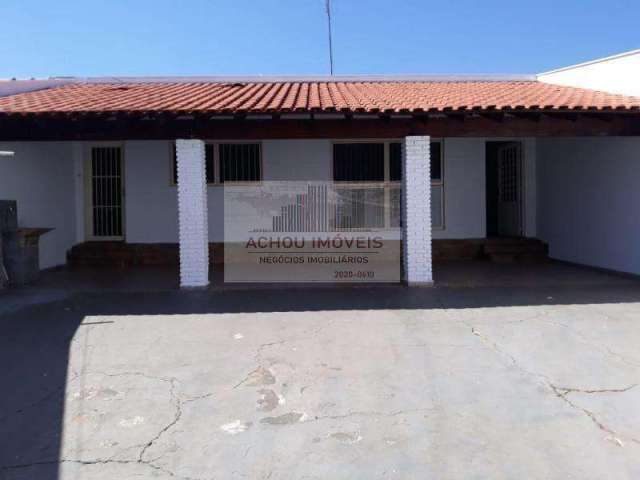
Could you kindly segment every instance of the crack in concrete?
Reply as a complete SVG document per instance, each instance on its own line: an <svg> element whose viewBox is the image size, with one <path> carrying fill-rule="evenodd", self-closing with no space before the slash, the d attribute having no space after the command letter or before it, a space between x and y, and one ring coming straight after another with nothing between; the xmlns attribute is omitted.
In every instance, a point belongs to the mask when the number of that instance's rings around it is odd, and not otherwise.
<svg viewBox="0 0 640 480"><path fill-rule="evenodd" d="M0 422L4 422L8 420L11 416L24 413L28 410L33 408L46 402L52 398L57 394L66 390L73 382L79 378L80 374L75 373L73 377L60 386L50 390L45 395L31 403L23 407L18 409L11 413L0 417Z"/></svg>
<svg viewBox="0 0 640 480"><path fill-rule="evenodd" d="M274 384L276 380L274 376L269 369L259 365L257 368L250 372L239 382L235 385L233 387L234 390L243 385L255 387L266 385L270 385Z"/></svg>
<svg viewBox="0 0 640 480"><path fill-rule="evenodd" d="M163 428L150 440L143 447L140 452L138 457L138 461L143 462L144 460L144 456L148 449L166 432L178 423L182 415L182 402L177 396L175 392L175 379L170 380L170 394L175 406L176 410L173 420L171 421Z"/></svg>
<svg viewBox="0 0 640 480"><path fill-rule="evenodd" d="M593 412L572 402L566 395L572 391L580 391L578 390L571 390L567 391L550 383L549 385L557 397L562 399L567 404L571 407L582 412L601 430L609 434L621 445L620 439L620 435L615 431L601 422ZM640 440L630 437L626 437L631 441L637 444L640 444ZM629 391L630 387L626 389L613 390L619 392ZM598 393L598 391L587 392L590 393Z"/></svg>
<svg viewBox="0 0 640 480"><path fill-rule="evenodd" d="M254 357L256 363L261 363L261 359L263 351L266 348L278 345L282 345L291 342L296 342L312 340L321 332L333 324L333 320L324 320L321 325L311 330L308 335L297 337L259 344L257 347L255 356Z"/></svg>
<svg viewBox="0 0 640 480"><path fill-rule="evenodd" d="M200 480L192 477L180 476L169 470L145 461L135 460L96 459L92 460L62 459L57 460L34 462L23 464L19 464L4 466L0 467L0 470L5 471L29 468L40 466L53 465L58 465L66 463L70 463L82 465L96 465L119 464L127 465L136 464L143 465L155 470L166 474L174 478L182 480Z"/></svg>
<svg viewBox="0 0 640 480"><path fill-rule="evenodd" d="M415 413L421 413L433 411L433 408L421 408L419 409L398 410L389 412L369 411L350 411L344 414L334 415L315 416L307 420L303 420L302 423L325 420L329 419L336 420L345 419L351 417L393 417L401 415L407 415Z"/></svg>
<svg viewBox="0 0 640 480"><path fill-rule="evenodd" d="M210 398L214 396L214 392L209 392L211 393L208 393L193 397L188 397L182 400L182 404L198 401L203 399Z"/></svg>
<svg viewBox="0 0 640 480"><path fill-rule="evenodd" d="M546 375L528 370L521 365L514 356L504 350L495 342L485 335L481 333L473 326L465 322L462 322L471 329L471 333L490 346L492 350L493 350L501 356L508 358L512 366L529 376L542 380L544 384L551 384L550 379Z"/></svg>
<svg viewBox="0 0 640 480"><path fill-rule="evenodd" d="M567 387L555 386L556 389L560 391L565 395L569 393L582 393L587 394L610 393L623 393L633 389L639 385L637 384L633 384L626 387L614 389L583 389L571 387Z"/></svg>
<svg viewBox="0 0 640 480"><path fill-rule="evenodd" d="M157 441L169 430L179 422L182 416L182 407L183 403L192 402L211 397L214 393L209 393L181 400L176 392L176 385L177 379L172 377L159 377L153 376L140 372L129 372L109 373L92 371L78 374L73 380L82 376L91 375L102 375L108 377L131 376L140 376L152 380L166 382L170 383L170 394L176 409L174 418L166 425L144 445L135 445L130 448L142 447L138 455L137 460L120 460L113 458L119 453L115 453L111 458L90 460L63 459L41 462L33 462L26 464L0 466L0 470L8 470L22 468L27 468L35 466L68 463L75 463L85 465L117 463L115 464L140 464L179 479L184 480L199 480L191 477L180 476L171 471L153 463L162 457L164 454L147 461L144 457L148 450Z"/></svg>
<svg viewBox="0 0 640 480"><path fill-rule="evenodd" d="M640 363L626 356L612 350L611 348L594 343L586 336L565 323L555 320L549 319L549 323L564 328L580 339L586 344L592 347L606 355L607 354L612 356L627 364L635 367L639 367ZM601 312L598 313L602 313L605 318L611 319L611 317Z"/></svg>
<svg viewBox="0 0 640 480"><path fill-rule="evenodd" d="M572 408L581 412L587 416L599 429L611 435L616 442L621 445L618 433L600 421L594 413L587 409L578 405L566 397L570 393L583 393L587 394L608 393L623 393L635 388L637 384L617 389L584 389L556 386L546 375L536 372L530 371L520 365L515 357L501 348L498 344L485 335L480 333L474 326L466 322L461 322L471 329L471 333L486 343L497 353L501 356L508 358L510 363L516 368L527 375L540 379L554 394ZM637 444L640 444L640 440L632 437L627 437L627 439Z"/></svg>

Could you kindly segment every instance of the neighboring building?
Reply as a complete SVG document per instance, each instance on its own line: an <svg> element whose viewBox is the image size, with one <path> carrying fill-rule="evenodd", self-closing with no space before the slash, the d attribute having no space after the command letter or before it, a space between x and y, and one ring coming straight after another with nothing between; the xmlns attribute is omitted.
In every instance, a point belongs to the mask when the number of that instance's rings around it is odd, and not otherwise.
<svg viewBox="0 0 640 480"><path fill-rule="evenodd" d="M626 95L640 96L640 83L639 79L640 69L640 49L600 59L562 68L539 74L537 77L539 81L554 84L600 90Z"/></svg>
<svg viewBox="0 0 640 480"><path fill-rule="evenodd" d="M222 189L224 182L258 182L266 180L359 181L403 190L405 271L410 284L431 282L432 239L443 248L466 253L493 236L537 238L547 243L552 258L640 275L640 98L621 95L618 91L636 92L637 82L620 83L618 61L627 60L625 79L640 79L638 52L534 77L371 77L277 78L175 78L65 79L57 86L34 85L31 92L15 93L1 82L0 115L0 149L15 152L12 157L0 158L0 198L17 199L20 225L55 228L41 240L41 268L64 264L72 247L95 241L122 242L134 254L180 243L183 285L206 284L207 244L223 242ZM340 165L358 157L358 170L340 171ZM599 68L597 79L589 79L588 65ZM115 248L112 243L99 243L106 253ZM380 171L372 166L377 160L385 163ZM411 175L400 175L400 163ZM176 187L176 170L182 173Z"/></svg>

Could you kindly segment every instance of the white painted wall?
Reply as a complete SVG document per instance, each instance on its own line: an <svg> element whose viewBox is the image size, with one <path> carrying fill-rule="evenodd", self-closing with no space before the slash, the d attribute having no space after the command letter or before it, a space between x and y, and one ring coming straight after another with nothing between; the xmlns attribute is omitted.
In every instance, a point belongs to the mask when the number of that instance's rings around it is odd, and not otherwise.
<svg viewBox="0 0 640 480"><path fill-rule="evenodd" d="M84 241L84 214L85 210L83 161L85 150L90 142L23 142L0 144L0 149L16 151L16 157L0 157L0 198L16 198L19 202L20 224L24 226L53 226L56 230L42 238L41 264L43 268L64 263L67 250L76 243ZM126 241L132 243L176 243L178 238L177 189L171 182L171 141L124 141L125 183L125 227ZM485 174L485 138L447 138L444 142L444 190L445 228L433 231L433 238L482 238L486 235ZM331 180L332 144L331 140L269 140L262 141L264 180ZM209 237L212 242L223 242L223 188L218 186L207 186ZM535 158L536 140L528 138L525 142L525 158ZM527 212L534 220L527 220L527 233L532 235L535 225L535 210ZM535 197L536 181L526 185L527 195ZM526 168L535 174L535 165L527 164Z"/></svg>
<svg viewBox="0 0 640 480"><path fill-rule="evenodd" d="M485 190L486 186L485 167L485 138L445 138L444 143L444 229L433 229L433 239L449 239L482 238L486 236L486 201Z"/></svg>
<svg viewBox="0 0 640 480"><path fill-rule="evenodd" d="M640 49L621 54L539 74L536 79L543 82L554 84L599 90L627 95L640 96Z"/></svg>
<svg viewBox="0 0 640 480"><path fill-rule="evenodd" d="M171 184L171 143L167 141L127 141L124 148L125 176L125 240L130 243L176 243L178 239L178 223L177 190L176 186Z"/></svg>
<svg viewBox="0 0 640 480"><path fill-rule="evenodd" d="M125 143L126 201L126 240L131 243L176 243L178 236L176 187L170 184L170 160L171 150L169 141L129 141ZM485 168L485 139L477 138L468 139L452 138L445 140L444 150L445 160L444 170L445 186L445 228L433 231L434 238L482 238L486 235ZM332 144L331 140L266 140L262 142L264 180L331 180ZM209 237L211 242L220 242L224 240L223 203L223 188L219 186L208 186L209 214Z"/></svg>
<svg viewBox="0 0 640 480"><path fill-rule="evenodd" d="M538 139L537 143L538 193L538 236L549 244L551 257L558 259L631 273L640 274L640 217L637 210L640 205L640 137L630 137Z"/></svg>
<svg viewBox="0 0 640 480"><path fill-rule="evenodd" d="M15 157L0 157L0 198L17 200L18 210L18 222L20 227L49 227L55 229L41 237L40 250L40 268L46 268L66 263L66 252L75 242L75 202L73 142L0 142L0 150L15 151Z"/></svg>
<svg viewBox="0 0 640 480"><path fill-rule="evenodd" d="M178 238L177 213L177 196L176 187L171 184L171 141L127 141L125 145L126 225L126 241L132 243L176 243ZM262 140L263 168L263 179L268 180L329 180L331 170L331 142L327 140ZM224 241L223 200L223 186L207 186L207 192L209 205L208 212L209 236L210 242L220 242Z"/></svg>

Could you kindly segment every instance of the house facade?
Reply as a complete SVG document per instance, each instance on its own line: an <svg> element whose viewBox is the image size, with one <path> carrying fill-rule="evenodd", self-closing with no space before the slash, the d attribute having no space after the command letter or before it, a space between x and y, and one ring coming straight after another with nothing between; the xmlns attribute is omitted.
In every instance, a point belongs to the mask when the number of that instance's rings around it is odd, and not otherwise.
<svg viewBox="0 0 640 480"><path fill-rule="evenodd" d="M54 228L41 240L40 261L42 269L65 264L72 249L92 243L107 250L115 244L153 252L154 245L178 252L183 286L207 285L209 264L220 262L220 251L208 245L224 245L224 185L258 186L269 181L326 182L348 188L378 188L384 201L384 223L402 226L404 277L410 285L432 283L432 258L439 248L468 252L492 238L537 239L547 244L550 258L640 275L640 220L635 212L640 204L640 98L618 93L550 83L534 77L484 78L328 78L305 79L205 78L171 79L71 79L44 84L25 83L5 85L0 101L0 150L12 153L0 159L0 198L18 200L19 226Z"/></svg>

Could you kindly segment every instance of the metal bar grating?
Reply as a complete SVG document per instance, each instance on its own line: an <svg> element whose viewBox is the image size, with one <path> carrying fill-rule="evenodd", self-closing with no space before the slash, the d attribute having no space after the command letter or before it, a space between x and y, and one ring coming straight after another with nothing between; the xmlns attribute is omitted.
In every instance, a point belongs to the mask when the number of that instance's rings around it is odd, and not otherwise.
<svg viewBox="0 0 640 480"><path fill-rule="evenodd" d="M220 173L220 182L256 182L261 180L260 144L219 144L219 151Z"/></svg>
<svg viewBox="0 0 640 480"><path fill-rule="evenodd" d="M120 147L93 147L91 151L92 173L91 181L92 193L93 237L123 237L122 212L122 153Z"/></svg>

